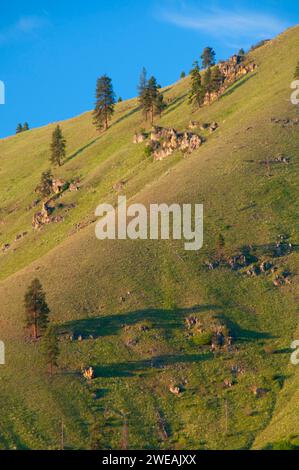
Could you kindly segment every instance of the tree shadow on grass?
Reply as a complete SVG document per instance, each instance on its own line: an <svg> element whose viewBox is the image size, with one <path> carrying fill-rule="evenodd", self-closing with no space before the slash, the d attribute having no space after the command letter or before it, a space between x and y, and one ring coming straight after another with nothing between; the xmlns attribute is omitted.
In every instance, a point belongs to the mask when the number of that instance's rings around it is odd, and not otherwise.
<svg viewBox="0 0 299 470"><path fill-rule="evenodd" d="M101 136L99 134L99 136L89 142L75 151L75 152L70 155L65 159L64 163L66 163L68 162L80 154L85 150L92 146L95 142L97 142Z"/></svg>
<svg viewBox="0 0 299 470"><path fill-rule="evenodd" d="M216 305L202 305L189 308L172 310L162 309L155 309L139 310L122 314L90 318L68 322L60 328L72 332L75 339L79 336L87 339L90 335L94 338L108 336L117 334L123 326L131 326L140 322L150 322L153 328L171 330L181 327L184 323L186 316L195 313L199 313L210 310L217 311L221 310L221 307Z"/></svg>
<svg viewBox="0 0 299 470"><path fill-rule="evenodd" d="M136 375L139 375L151 369L163 369L164 367L179 364L184 364L197 363L209 360L213 357L212 354L184 354L182 355L169 355L159 356L149 359L138 361L132 361L121 363L111 363L94 367L96 378L105 377L105 378L126 377L132 377Z"/></svg>

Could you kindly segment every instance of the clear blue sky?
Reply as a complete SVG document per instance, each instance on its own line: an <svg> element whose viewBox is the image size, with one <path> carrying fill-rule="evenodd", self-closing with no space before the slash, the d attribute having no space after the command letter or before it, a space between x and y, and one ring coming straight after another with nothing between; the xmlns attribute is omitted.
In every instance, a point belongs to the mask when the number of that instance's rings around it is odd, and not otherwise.
<svg viewBox="0 0 299 470"><path fill-rule="evenodd" d="M154 74L162 86L176 81L182 70L189 71L193 61L200 56L203 47L208 45L215 48L218 59L226 58L241 47L247 48L258 40L274 36L289 26L299 23L299 0L236 1L232 0L217 1L183 0L71 0L13 0L0 3L0 79L6 85L6 105L0 105L0 137L14 133L18 122L28 121L31 127L37 127L57 120L69 118L92 108L94 103L94 93L96 78L106 72L112 77L116 94L125 99L136 95L136 87L141 67L145 66L150 74Z"/></svg>

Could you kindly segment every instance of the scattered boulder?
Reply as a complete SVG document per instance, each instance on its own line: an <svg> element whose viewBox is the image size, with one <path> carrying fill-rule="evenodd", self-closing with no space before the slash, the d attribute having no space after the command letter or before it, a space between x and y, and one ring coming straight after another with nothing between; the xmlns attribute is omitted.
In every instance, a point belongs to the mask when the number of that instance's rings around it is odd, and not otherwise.
<svg viewBox="0 0 299 470"><path fill-rule="evenodd" d="M94 377L94 369L91 367L90 367L86 369L83 369L82 373L84 378L88 381L91 381Z"/></svg>
<svg viewBox="0 0 299 470"><path fill-rule="evenodd" d="M193 130L199 127L199 122L197 121L190 121L189 124L189 129Z"/></svg>
<svg viewBox="0 0 299 470"><path fill-rule="evenodd" d="M210 132L212 133L217 130L219 126L217 122L212 122L209 127Z"/></svg>
<svg viewBox="0 0 299 470"><path fill-rule="evenodd" d="M144 142L147 138L148 137L146 133L142 132L137 133L136 131L133 138L133 143L136 144L138 144Z"/></svg>
<svg viewBox="0 0 299 470"><path fill-rule="evenodd" d="M52 180L52 189L55 194L57 194L64 190L66 188L67 184L67 183L65 180L58 178Z"/></svg>
<svg viewBox="0 0 299 470"><path fill-rule="evenodd" d="M71 192L75 192L79 190L80 189L79 184L79 182L74 182L70 183L69 187L69 191Z"/></svg>
<svg viewBox="0 0 299 470"><path fill-rule="evenodd" d="M177 396L180 396L182 392L182 390L180 386L176 386L172 385L169 387L169 391L173 394Z"/></svg>
<svg viewBox="0 0 299 470"><path fill-rule="evenodd" d="M233 381L230 379L225 379L223 383L223 388L232 388L233 386Z"/></svg>

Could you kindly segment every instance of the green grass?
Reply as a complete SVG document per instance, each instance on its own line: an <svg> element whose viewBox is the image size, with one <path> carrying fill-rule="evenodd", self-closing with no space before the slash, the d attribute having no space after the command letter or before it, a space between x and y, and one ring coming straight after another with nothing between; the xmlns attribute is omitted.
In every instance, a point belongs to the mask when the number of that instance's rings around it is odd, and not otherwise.
<svg viewBox="0 0 299 470"><path fill-rule="evenodd" d="M90 448L90 430L95 421L101 423L101 437L107 448L119 448L125 415L129 421L129 448L214 449L264 448L288 440L297 433L299 372L289 364L289 347L298 327L298 249L283 258L272 259L268 245L273 245L279 233L287 233L294 245L298 244L298 128L284 128L271 122L271 117L295 117L297 110L289 101L290 86L297 61L299 29L294 28L252 53L258 65L257 71L231 87L219 101L199 111L192 110L188 104L188 77L167 88L164 94L174 99L158 123L185 130L190 120L205 122L217 121L220 127L199 150L185 158L178 152L162 162L154 162L144 153L144 145L132 144L134 132L145 126L135 100L119 103L108 133L97 134L92 124L91 112L60 124L68 142L68 156L62 168L54 170L56 176L69 180L81 179L81 190L75 193L65 192L58 201L65 206L55 211L66 218L63 222L46 226L40 231L32 231L31 222L35 209L27 209L36 197L34 191L42 172L49 167L49 143L54 124L0 141L1 244L12 244L7 252L0 255L0 337L5 341L7 364L0 367L1 398L0 448L59 448L61 420L65 423L67 449ZM94 233L95 209L101 201L116 204L117 195L112 186L120 180L126 181L123 191L130 200L148 205L153 202L204 203L204 248L199 252L185 252L180 241L98 241ZM52 320L60 325L61 331L73 331L85 339L81 342L62 339L58 372L52 379L47 376L40 345L24 342L23 297L28 284L38 275L46 290ZM227 255L237 254L241 246L252 245L259 260L271 258L279 270L289 269L293 274L291 285L275 289L270 274L251 278L223 267L209 272L203 264L212 256L220 231L225 237ZM192 313L209 323L211 317L221 318L235 335L234 350L212 354L207 345L195 342L186 329L185 318ZM291 156L291 165L272 165L270 178L260 161L281 154ZM231 377L231 368L237 364L245 370L230 390L223 387L224 380ZM96 378L88 385L81 376L81 367L94 366ZM183 386L181 397L174 396L168 389L173 383ZM267 393L259 399L250 390L255 386L266 389ZM16 234L29 232L22 240L15 242ZM72 210L66 210L68 204L76 204Z"/></svg>

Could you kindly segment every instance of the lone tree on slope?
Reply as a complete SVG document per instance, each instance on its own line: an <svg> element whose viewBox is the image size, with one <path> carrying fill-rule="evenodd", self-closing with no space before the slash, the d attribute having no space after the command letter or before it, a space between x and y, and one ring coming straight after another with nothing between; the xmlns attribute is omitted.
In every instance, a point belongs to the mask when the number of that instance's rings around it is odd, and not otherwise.
<svg viewBox="0 0 299 470"><path fill-rule="evenodd" d="M53 176L51 172L51 170L48 170L42 173L40 182L36 188L34 192L38 193L41 198L47 198L51 195L52 191L52 186Z"/></svg>
<svg viewBox="0 0 299 470"><path fill-rule="evenodd" d="M53 369L58 366L57 361L60 352L59 350L58 339L56 329L54 325L49 325L44 336L43 341L43 353L45 357L47 364L49 367L49 372L52 377L53 374Z"/></svg>
<svg viewBox="0 0 299 470"><path fill-rule="evenodd" d="M32 335L34 339L38 338L40 332L44 331L46 329L48 322L48 316L50 312L41 283L38 279L34 279L31 284L28 288L24 298L24 303L26 319L26 327L32 329Z"/></svg>
<svg viewBox="0 0 299 470"><path fill-rule="evenodd" d="M61 128L58 124L52 134L52 140L50 148L51 150L50 162L54 165L57 166L61 166L63 158L65 158L66 152L66 141L63 136Z"/></svg>
<svg viewBox="0 0 299 470"><path fill-rule="evenodd" d="M22 132L23 132L23 127L21 123L20 122L17 126L16 130L16 134L18 134Z"/></svg>
<svg viewBox="0 0 299 470"><path fill-rule="evenodd" d="M25 132L29 130L29 126L28 122L25 122L23 128L23 132Z"/></svg>
<svg viewBox="0 0 299 470"><path fill-rule="evenodd" d="M109 121L114 113L115 95L113 89L112 80L106 75L104 75L97 80L96 91L96 101L95 108L93 113L94 123L96 127L99 131L103 129L107 130Z"/></svg>
<svg viewBox="0 0 299 470"><path fill-rule="evenodd" d="M190 73L191 77L191 88L189 94L189 104L195 104L198 108L201 107L204 101L205 92L204 88L202 84L199 65L197 61L195 61L193 65L193 68Z"/></svg>
<svg viewBox="0 0 299 470"><path fill-rule="evenodd" d="M215 65L215 57L216 55L214 50L210 47L205 47L201 56L202 66L203 69Z"/></svg>

